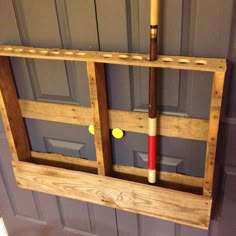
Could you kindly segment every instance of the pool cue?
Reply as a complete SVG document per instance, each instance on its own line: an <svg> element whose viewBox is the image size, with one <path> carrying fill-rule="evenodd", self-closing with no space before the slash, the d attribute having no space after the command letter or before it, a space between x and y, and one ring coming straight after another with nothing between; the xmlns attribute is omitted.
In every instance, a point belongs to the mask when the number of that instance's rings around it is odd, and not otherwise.
<svg viewBox="0 0 236 236"><path fill-rule="evenodd" d="M148 122L148 181L151 185L156 183L156 149L157 131L156 133L157 127L157 120L156 115L157 111L156 106L157 106L156 102L157 98L157 69L153 67L149 67L149 99ZM150 10L150 61L158 60L157 59L157 45L158 23L158 0L150 0L150 5L151 3Z"/></svg>

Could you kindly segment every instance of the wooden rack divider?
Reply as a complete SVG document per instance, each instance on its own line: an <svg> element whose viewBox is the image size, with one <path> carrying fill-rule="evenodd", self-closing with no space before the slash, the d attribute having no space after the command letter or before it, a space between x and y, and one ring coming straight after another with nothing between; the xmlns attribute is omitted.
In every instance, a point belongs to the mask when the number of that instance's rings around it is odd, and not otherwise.
<svg viewBox="0 0 236 236"><path fill-rule="evenodd" d="M2 45L0 49L0 108L9 144L13 159L12 163L18 187L90 202L176 222L205 229L209 226L212 202L212 192L216 147L223 89L226 67L225 59L200 58L176 56L160 56L157 61L149 61L147 54L138 54L110 52L52 49ZM109 129L117 127L130 132L147 133L147 114L139 112L108 110L104 67L104 63L134 66L155 67L163 68L213 72L212 91L209 120L165 115L158 115L159 123L157 129L158 135L196 140L207 142L205 165L205 173L203 178L196 177L162 171L158 173L158 186L147 185L147 170L134 167L121 166L112 164ZM8 57L17 57L39 59L82 61L87 63L88 80L91 102L91 108L74 105L59 104L47 102L41 102L18 99ZM23 118L35 119L86 126L93 123L95 127L95 141L97 161L91 161L80 158L75 158L53 153L44 153L31 151Z"/></svg>

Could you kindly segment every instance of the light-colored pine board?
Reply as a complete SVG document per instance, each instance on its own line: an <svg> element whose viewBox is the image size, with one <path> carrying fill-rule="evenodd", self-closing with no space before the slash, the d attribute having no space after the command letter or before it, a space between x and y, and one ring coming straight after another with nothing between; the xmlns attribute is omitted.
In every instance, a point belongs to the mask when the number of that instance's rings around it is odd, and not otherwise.
<svg viewBox="0 0 236 236"><path fill-rule="evenodd" d="M86 171L90 173L97 173L97 162L89 160L67 156L61 154L51 153L46 153L31 151L31 159L34 163L64 168L74 170ZM198 190L198 192L201 192L203 185L203 178L184 175L175 173L161 171L157 173L159 180L159 184L164 185L171 188L173 187L178 190L189 190L189 192L194 192L191 190ZM127 166L113 165L112 167L113 171L116 176L120 176L128 180L132 180L136 182L146 183L147 173L147 169L144 169L135 167Z"/></svg>
<svg viewBox="0 0 236 236"><path fill-rule="evenodd" d="M86 126L93 124L93 120L91 108L87 107L77 106L79 105L73 105L54 103L46 102L42 102L27 100L22 100L20 99L19 101L21 109L22 116L25 118L36 119L47 121L59 122L63 123L79 125Z"/></svg>
<svg viewBox="0 0 236 236"><path fill-rule="evenodd" d="M23 47L22 46L0 45L0 55L5 56L18 57L39 59L62 60L93 62L136 66L153 67L186 70L202 71L215 72L217 71L222 72L226 71L226 63L225 59L203 58L196 57L174 56L168 56L158 55L158 61L149 61L148 54L139 54L129 53L111 52L91 51L71 50L42 48Z"/></svg>
<svg viewBox="0 0 236 236"><path fill-rule="evenodd" d="M178 223L197 227L207 229L209 225L212 200L208 197L152 186L113 178L105 176L99 176L92 174L76 171L71 171L58 168L39 165L24 162L14 161L12 162L16 179L17 185L22 188L33 190L84 201L119 209L135 213L149 216L156 217Z"/></svg>
<svg viewBox="0 0 236 236"><path fill-rule="evenodd" d="M42 159L55 161L59 161L64 163L73 164L81 166L91 167L93 168L97 168L97 164L96 161L86 160L88 159L83 159L82 157L78 158L55 153L45 153L41 152L31 151L31 156L38 159Z"/></svg>
<svg viewBox="0 0 236 236"><path fill-rule="evenodd" d="M45 153L41 152L31 151L31 162L38 164L41 164L51 166L59 167L67 169L74 170L84 171L90 173L96 173L97 175L97 162L81 158L82 157L76 157L66 156L61 154L55 153Z"/></svg>
<svg viewBox="0 0 236 236"><path fill-rule="evenodd" d="M208 136L206 153L205 166L204 183L203 190L203 194L206 196L212 196L213 181L216 151L217 143L218 131L220 116L222 99L224 83L225 75L225 73L221 72L216 72L213 77L212 90L210 109L209 128Z"/></svg>
<svg viewBox="0 0 236 236"><path fill-rule="evenodd" d="M173 137L177 137L181 138L205 141L207 140L208 126L208 120L202 119L198 119L185 117L166 115L157 115L158 124L157 125L157 134L162 136ZM134 112L114 110L109 110L110 120L110 126L113 128L118 127L126 131L142 133L147 134L148 132L148 117L147 113L141 112Z"/></svg>
<svg viewBox="0 0 236 236"><path fill-rule="evenodd" d="M24 123L22 117L19 104L15 87L10 66L9 61L7 57L0 57L0 108L7 137L12 156L14 160L25 160L30 158L30 148L26 131Z"/></svg>
<svg viewBox="0 0 236 236"><path fill-rule="evenodd" d="M73 105L62 104L43 102L39 102L27 100L19 100L21 109L22 115L25 118L37 119L71 124L88 126L93 124L92 112L90 108ZM165 115L158 115L158 121L157 133L162 136L175 137L204 141L207 141L208 137L208 120ZM147 134L148 130L148 126L147 121L148 118L147 113L141 112L134 112L115 110L109 110L109 123L110 129L117 128L117 127L125 131Z"/></svg>
<svg viewBox="0 0 236 236"><path fill-rule="evenodd" d="M189 176L181 174L174 173L161 171L157 173L158 179L161 181L169 182L170 183L181 184L184 186L194 187L199 189L203 187L203 178L199 177ZM113 171L117 173L125 174L129 174L134 176L134 180L137 177L144 177L146 181L148 169L146 169L128 166L114 165L113 166Z"/></svg>
<svg viewBox="0 0 236 236"><path fill-rule="evenodd" d="M105 77L104 64L98 63L88 62L87 65L88 82L89 86L91 106L93 115L94 130L95 134L94 135L95 141L96 153L98 168L98 174L103 175L112 176L112 164L111 149L110 140L109 125L108 108L107 103L106 84Z"/></svg>

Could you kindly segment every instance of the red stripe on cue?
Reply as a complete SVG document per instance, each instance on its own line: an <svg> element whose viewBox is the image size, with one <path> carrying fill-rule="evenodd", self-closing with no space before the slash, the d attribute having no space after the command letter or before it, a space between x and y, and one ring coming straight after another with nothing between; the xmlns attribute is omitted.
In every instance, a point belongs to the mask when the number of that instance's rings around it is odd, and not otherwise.
<svg viewBox="0 0 236 236"><path fill-rule="evenodd" d="M148 151L149 149L148 156L148 169L153 170L157 169L156 168L156 143L157 137L155 136L148 136Z"/></svg>

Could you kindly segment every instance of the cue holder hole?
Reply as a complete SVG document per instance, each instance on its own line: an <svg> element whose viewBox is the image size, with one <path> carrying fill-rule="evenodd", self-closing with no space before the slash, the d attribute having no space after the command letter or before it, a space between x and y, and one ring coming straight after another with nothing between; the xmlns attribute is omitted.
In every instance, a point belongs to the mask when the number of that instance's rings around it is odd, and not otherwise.
<svg viewBox="0 0 236 236"><path fill-rule="evenodd" d="M186 59L180 59L179 58L178 63L183 64L189 64L190 62L190 60Z"/></svg>
<svg viewBox="0 0 236 236"><path fill-rule="evenodd" d="M54 51L50 51L50 53L56 55L60 54L60 51L56 50L52 50Z"/></svg>
<svg viewBox="0 0 236 236"><path fill-rule="evenodd" d="M47 54L48 52L48 50L40 50L39 53L43 54Z"/></svg>
<svg viewBox="0 0 236 236"><path fill-rule="evenodd" d="M132 56L131 58L134 60L142 60L144 58L140 56Z"/></svg>
<svg viewBox="0 0 236 236"><path fill-rule="evenodd" d="M71 51L65 51L64 54L67 55L73 55L75 53Z"/></svg>
<svg viewBox="0 0 236 236"><path fill-rule="evenodd" d="M12 51L14 49L11 47L7 47L2 49L5 51Z"/></svg>
<svg viewBox="0 0 236 236"><path fill-rule="evenodd" d="M206 65L208 63L204 60L196 60L195 63L197 65Z"/></svg>
<svg viewBox="0 0 236 236"><path fill-rule="evenodd" d="M111 58L113 56L110 54L104 54L103 57L106 58Z"/></svg>
<svg viewBox="0 0 236 236"><path fill-rule="evenodd" d="M119 55L118 57L121 59L128 59L128 56L126 55Z"/></svg>
<svg viewBox="0 0 236 236"><path fill-rule="evenodd" d="M31 53L35 53L37 51L34 49L29 49L28 52Z"/></svg>
<svg viewBox="0 0 236 236"><path fill-rule="evenodd" d="M84 56L86 54L83 52L79 52L75 54L79 56Z"/></svg>
<svg viewBox="0 0 236 236"><path fill-rule="evenodd" d="M14 49L15 52L23 52L23 49L19 48Z"/></svg>

